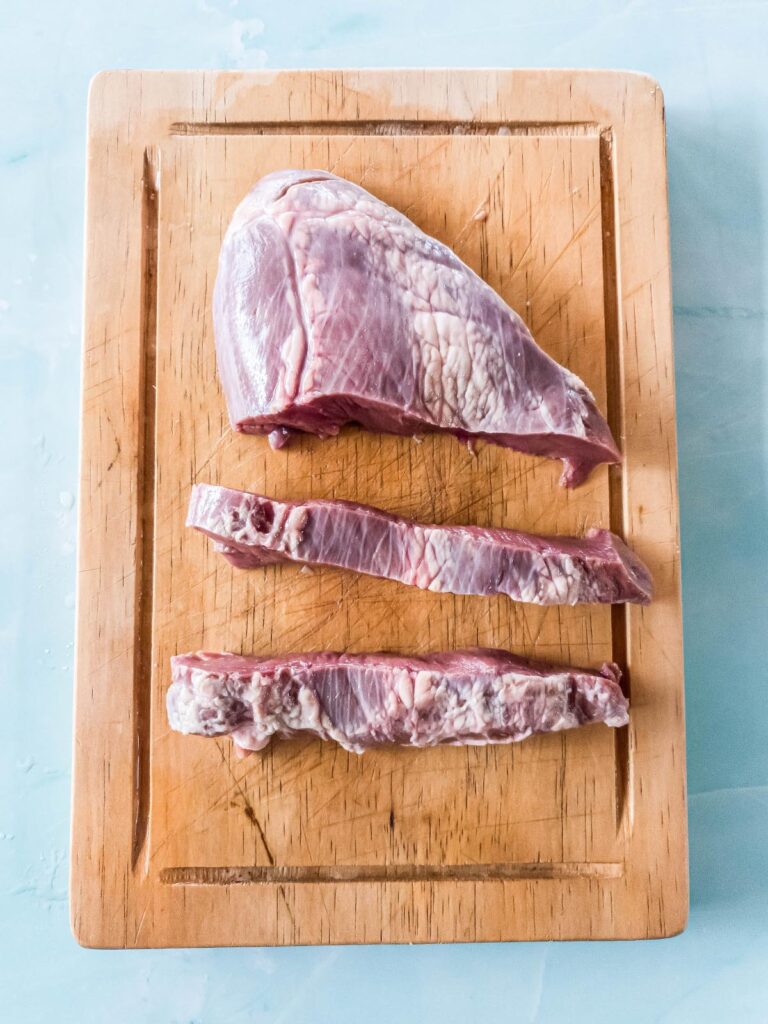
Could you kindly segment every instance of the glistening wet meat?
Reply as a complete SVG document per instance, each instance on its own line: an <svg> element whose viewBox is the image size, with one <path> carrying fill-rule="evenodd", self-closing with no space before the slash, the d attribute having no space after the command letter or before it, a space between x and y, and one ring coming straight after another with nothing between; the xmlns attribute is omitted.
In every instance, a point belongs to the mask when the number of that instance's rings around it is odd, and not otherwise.
<svg viewBox="0 0 768 1024"><path fill-rule="evenodd" d="M303 733L339 743L345 749L359 753L372 748L389 745L427 747L442 744L490 744L520 741L533 734L554 732L600 721L615 728L628 722L628 703L619 686L620 673L616 665L605 663L598 672L527 661L503 651L478 649L416 657L376 654L363 655L328 653L288 655L266 658L200 652L172 657L172 683L167 696L168 723L177 731L208 736L230 736L241 751L262 750L274 736L287 738Z"/></svg>
<svg viewBox="0 0 768 1024"><path fill-rule="evenodd" d="M269 435L273 447L282 447L296 430L328 438L350 421L372 430L406 435L427 431L446 431L462 439L479 438L525 452L564 460L563 483L574 487L598 464L620 460L609 429L584 383L538 348L523 320L445 245L421 232L410 220L357 185L323 171L285 170L263 177L237 208L221 248L214 300L214 320L219 371L233 426L243 432Z"/></svg>
<svg viewBox="0 0 768 1024"><path fill-rule="evenodd" d="M642 562L618 537L606 530L590 530L584 538L537 536L512 530L459 526L436 526L417 523L365 505L341 501L278 502L272 498L216 486L196 485L192 492L186 524L210 535L223 555L241 569L288 560L309 565L330 565L393 580L430 591L472 595L506 594L514 600L543 605L632 602L646 605L652 594L651 576Z"/></svg>

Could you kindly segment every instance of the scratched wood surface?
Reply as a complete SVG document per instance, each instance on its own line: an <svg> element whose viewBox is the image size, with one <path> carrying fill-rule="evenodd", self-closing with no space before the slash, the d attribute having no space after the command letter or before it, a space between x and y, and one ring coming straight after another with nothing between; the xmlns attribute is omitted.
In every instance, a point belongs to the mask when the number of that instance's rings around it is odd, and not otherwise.
<svg viewBox="0 0 768 1024"><path fill-rule="evenodd" d="M687 914L683 717L669 272L662 102L653 81L619 73L515 72L135 73L102 74L93 85L90 106L83 452L71 916L77 938L87 945L122 946L656 936L678 932ZM473 455L451 438L401 439L345 430L335 442L306 438L280 452L230 430L216 374L210 303L220 241L236 204L259 176L284 167L324 167L358 182L454 249L525 317L542 347L588 382L627 454L623 468L599 470L574 493L558 488L559 465L487 446ZM163 704L172 653L201 648L263 653L307 649L428 651L477 643L589 666L614 657L628 669L633 723L619 732L597 727L508 747L374 752L360 758L314 740L274 744L266 753L239 763L227 742L180 736L168 730ZM282 498L353 498L427 521L507 525L544 532L578 532L590 525L612 526L636 547L654 571L659 598L649 609L536 609L507 601L433 594L328 569L307 574L288 564L250 572L236 571L183 526L190 487L200 481L258 490Z"/></svg>

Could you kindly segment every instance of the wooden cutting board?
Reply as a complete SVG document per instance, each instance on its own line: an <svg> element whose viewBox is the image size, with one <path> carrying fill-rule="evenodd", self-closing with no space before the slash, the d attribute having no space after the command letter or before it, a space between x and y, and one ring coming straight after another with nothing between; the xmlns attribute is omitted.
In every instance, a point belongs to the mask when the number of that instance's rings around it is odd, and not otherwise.
<svg viewBox="0 0 768 1024"><path fill-rule="evenodd" d="M674 400L663 100L657 84L645 76L608 71L109 72L96 77L90 94L74 797L71 896L73 930L81 944L105 947L657 937L683 929L688 899ZM573 493L557 487L559 464L485 445L474 455L450 437L403 439L347 430L334 442L307 438L281 452L230 430L215 367L211 297L220 242L234 208L258 177L284 167L325 168L358 182L451 247L524 316L541 346L587 381L626 454L622 467L601 468ZM228 743L170 733L163 708L171 654L201 648L266 653L306 649L430 651L481 644L591 667L613 658L625 668L632 709L630 727L616 731L600 726L508 747L380 751L359 757L316 741L277 742L263 755L237 762ZM237 572L183 524L192 483L219 483L279 497L356 499L425 521L503 525L542 532L577 532L598 524L621 533L653 569L658 597L649 608L534 608L495 598L437 595L330 569L304 574L292 565Z"/></svg>

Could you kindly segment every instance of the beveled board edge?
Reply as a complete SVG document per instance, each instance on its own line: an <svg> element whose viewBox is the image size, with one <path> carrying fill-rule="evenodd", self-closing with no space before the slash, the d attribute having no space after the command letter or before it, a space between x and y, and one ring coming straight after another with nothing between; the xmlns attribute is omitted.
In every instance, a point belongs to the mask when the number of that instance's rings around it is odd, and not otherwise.
<svg viewBox="0 0 768 1024"><path fill-rule="evenodd" d="M688 903L682 664L669 251L663 101L656 82L626 71L415 71L219 72L103 72L92 81L89 104L85 309L71 890L72 929L82 945L117 946L635 937L673 935L685 926ZM148 754L141 746L148 596L151 589L153 469L146 473L142 456L152 437L153 309L156 148L169 134L252 133L267 124L271 130L337 130L347 121L384 133L394 124L492 126L526 134L599 132L602 180L612 183L604 210L605 248L617 280L606 296L606 329L615 324L611 377L624 384L611 392L609 413L625 453L625 465L612 476L612 523L641 553L655 544L665 571L657 581L658 600L648 608L616 609L613 635L623 637L633 699L632 725L617 737L627 769L621 817L628 854L620 872L525 874L485 881L481 898L476 881L421 879L328 880L332 917L318 921L311 892L319 883L282 882L277 887L294 908L290 923L247 921L237 936L230 935L216 906L236 883L194 886L154 879L142 854L141 765ZM428 922L404 928L390 908L425 899L433 909ZM455 903L473 909L473 928L435 906L450 902L445 887L454 887ZM360 920L354 933L349 924L350 899ZM484 912L488 903L505 908L490 919Z"/></svg>

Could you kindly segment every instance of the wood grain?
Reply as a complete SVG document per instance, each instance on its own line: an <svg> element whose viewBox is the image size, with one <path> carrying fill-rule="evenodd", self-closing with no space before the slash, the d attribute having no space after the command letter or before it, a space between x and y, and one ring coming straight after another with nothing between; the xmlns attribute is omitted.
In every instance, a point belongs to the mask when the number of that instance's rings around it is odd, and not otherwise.
<svg viewBox="0 0 768 1024"><path fill-rule="evenodd" d="M90 97L79 606L71 919L79 942L99 946L426 941L659 936L681 930L687 913L686 827L675 446L663 108L656 83L641 76L600 72L105 73L95 80ZM488 446L473 455L449 437L389 438L348 429L332 443L305 438L281 453L230 430L216 374L210 308L219 244L235 206L260 175L286 166L327 168L364 186L450 246L525 317L542 347L588 382L626 452L623 467L599 470L576 492L557 487L558 465ZM632 722L618 733L599 727L509 747L372 752L360 758L314 740L275 744L262 756L238 763L227 743L179 736L168 730L164 709L170 654L199 647L263 653L303 649L428 651L470 644L498 646L587 666L618 656L631 684ZM307 574L288 564L250 573L236 571L182 525L193 482L225 483L286 499L348 497L427 521L505 525L544 532L577 532L590 525L612 526L636 548L655 574L658 598L649 608L533 608L498 599L437 595L330 569Z"/></svg>

